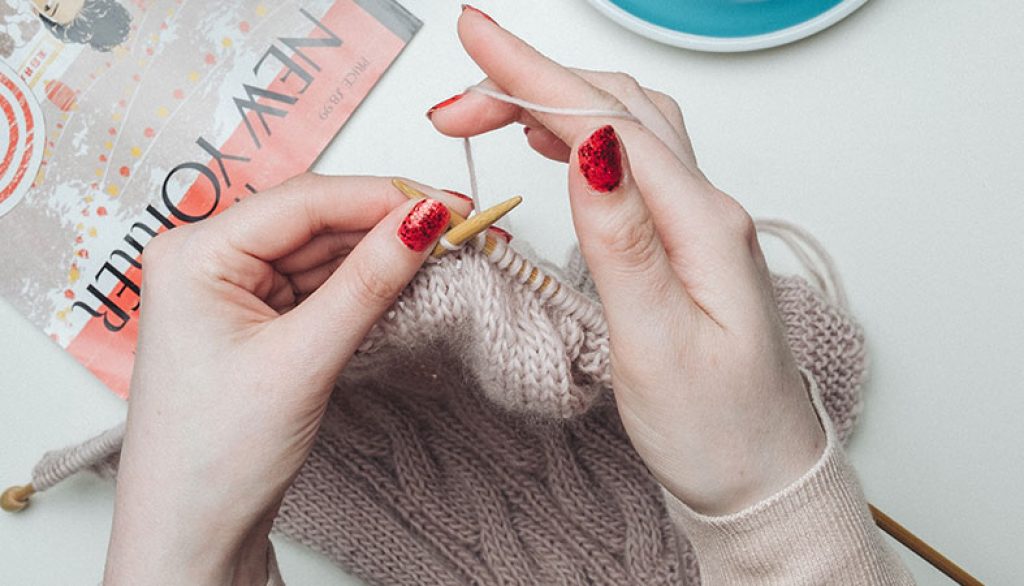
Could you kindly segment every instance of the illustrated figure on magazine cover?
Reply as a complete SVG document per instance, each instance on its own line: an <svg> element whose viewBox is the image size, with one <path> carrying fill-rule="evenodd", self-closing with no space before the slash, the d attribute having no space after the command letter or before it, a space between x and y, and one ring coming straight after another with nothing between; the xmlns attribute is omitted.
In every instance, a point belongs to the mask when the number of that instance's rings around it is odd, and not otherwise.
<svg viewBox="0 0 1024 586"><path fill-rule="evenodd" d="M51 0L33 0L36 9L43 18L44 25L62 42L84 44L99 51L108 52L125 41L130 34L131 17L127 9L116 0L66 0L59 2Z"/></svg>

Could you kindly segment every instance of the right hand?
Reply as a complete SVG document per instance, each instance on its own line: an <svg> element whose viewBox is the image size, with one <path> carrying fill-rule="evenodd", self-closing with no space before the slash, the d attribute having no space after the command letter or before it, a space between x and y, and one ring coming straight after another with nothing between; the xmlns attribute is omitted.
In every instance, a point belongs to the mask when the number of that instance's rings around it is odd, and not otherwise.
<svg viewBox="0 0 1024 586"><path fill-rule="evenodd" d="M194 584L265 583L271 525L285 493L310 453L338 375L367 334L416 274L451 218L445 204L465 215L470 203L421 185L432 199L410 202L386 178L303 176L252 196L215 217L163 233L147 245L143 256L142 315L120 466L105 584Z"/></svg>
<svg viewBox="0 0 1024 586"><path fill-rule="evenodd" d="M769 274L750 215L732 198L715 188L699 170L678 105L666 95L643 88L625 74L572 70L556 64L473 8L461 14L458 31L466 51L489 77L481 83L527 101L557 107L628 111L639 121L533 113L473 92L431 110L429 116L440 133L462 137L484 133L517 122L527 126L529 144L540 154L569 164L569 196L580 246L601 296L610 332L613 388L624 425L640 456L667 490L699 512L716 515L739 511L781 490L808 470L823 452L825 437L784 334Z"/></svg>

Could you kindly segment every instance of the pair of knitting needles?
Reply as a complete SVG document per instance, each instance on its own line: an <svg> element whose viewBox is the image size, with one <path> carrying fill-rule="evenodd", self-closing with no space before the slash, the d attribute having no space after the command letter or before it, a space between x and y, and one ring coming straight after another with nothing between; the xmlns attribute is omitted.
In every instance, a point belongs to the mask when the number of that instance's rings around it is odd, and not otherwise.
<svg viewBox="0 0 1024 586"><path fill-rule="evenodd" d="M435 246L431 256L437 258L450 251L457 250L471 240L486 232L484 248L485 252L492 251L496 243L495 237L487 231L490 227L522 202L522 196L515 196L468 218L450 209L450 229ZM427 194L415 188L404 181L396 178L392 180L392 184L408 198L414 200L428 198Z"/></svg>
<svg viewBox="0 0 1024 586"><path fill-rule="evenodd" d="M488 231L493 225L523 201L522 196L515 196L468 218L450 209L450 223L451 227L436 245L432 252L433 258L439 258L448 252L457 250L473 239L482 236L485 240L482 248L485 254L490 254L498 244L496 237ZM27 507L31 496L35 494L36 490L32 483L21 486L13 486L5 490L0 497L0 509L9 512L18 512ZM411 200L426 199L428 195L405 182L397 178L392 180L392 184ZM535 268L528 281L532 283L537 272Z"/></svg>
<svg viewBox="0 0 1024 586"><path fill-rule="evenodd" d="M501 218L521 203L522 197L516 196L468 218L450 209L451 218L450 223L452 227L435 246L432 256L439 257L449 251L458 249L475 238L484 238L481 249L485 256L490 257L498 245L498 240L488 229ZM522 257L518 257L520 262L516 265L518 269L514 276L520 281L531 287L533 291L540 293L547 292L549 298L560 291L560 285L558 281ZM392 180L392 184L410 199L416 200L428 197L425 193L415 188L404 181L396 178Z"/></svg>
<svg viewBox="0 0 1024 586"><path fill-rule="evenodd" d="M486 255L490 255L498 244L495 236L488 231L490 227L522 202L522 197L516 196L468 218L450 209L452 227L435 246L431 256L437 258L451 251L457 250L470 241L483 235L484 241L482 249ZM880 510L869 504L870 511L877 526L924 560L959 584L965 586L980 586L982 583ZM31 483L24 486L12 486L0 495L0 508L9 512L17 512L28 506L29 499L36 491ZM427 199L427 194L398 179L392 179L393 185L411 200ZM527 284L535 284L538 278L544 278L537 290L542 291L554 281L534 267L523 266L521 270L532 269L526 279Z"/></svg>
<svg viewBox="0 0 1024 586"><path fill-rule="evenodd" d="M982 586L982 583L946 557L873 505L869 505L870 511L878 527L937 569L962 586ZM4 511L13 512L21 511L28 506L30 497L36 492L32 484L22 486L14 486L7 489L0 497L0 506Z"/></svg>

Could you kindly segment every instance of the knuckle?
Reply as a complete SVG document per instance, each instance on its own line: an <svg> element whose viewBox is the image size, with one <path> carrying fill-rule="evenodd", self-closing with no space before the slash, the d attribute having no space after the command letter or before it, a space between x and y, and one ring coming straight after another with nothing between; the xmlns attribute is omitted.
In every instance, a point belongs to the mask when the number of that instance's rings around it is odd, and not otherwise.
<svg viewBox="0 0 1024 586"><path fill-rule="evenodd" d="M146 245L143 251L142 261L147 275L151 278L155 275L172 275L201 274L206 267L216 266L217 256L220 252L218 247L212 246L206 233L199 225L183 225L157 235Z"/></svg>
<svg viewBox="0 0 1024 586"><path fill-rule="evenodd" d="M729 196L723 194L721 198L722 212L722 220L728 233L741 238L746 241L749 241L756 238L756 228L754 220L750 215L736 200Z"/></svg>
<svg viewBox="0 0 1024 586"><path fill-rule="evenodd" d="M621 222L608 227L602 232L601 244L605 253L611 255L633 271L638 272L644 272L655 262L658 257L660 242L651 217L647 216L638 222Z"/></svg>
<svg viewBox="0 0 1024 586"><path fill-rule="evenodd" d="M396 282L388 277L386 273L379 268L379 263L359 263L354 267L352 284L354 297L357 303L366 307L377 307L390 305L402 291L404 284Z"/></svg>
<svg viewBox="0 0 1024 586"><path fill-rule="evenodd" d="M681 107L675 99L668 95L656 90L650 90L648 94L650 98L658 109L672 122L676 124L682 124L684 120L684 116Z"/></svg>
<svg viewBox="0 0 1024 586"><path fill-rule="evenodd" d="M643 89L639 82L631 75L623 72L613 72L611 78L618 94L624 98L628 98L643 94Z"/></svg>
<svg viewBox="0 0 1024 586"><path fill-rule="evenodd" d="M179 255L182 248L180 244L181 238L180 230L185 229L180 227L159 234L151 239L144 249L142 259L148 269L155 267L161 268L168 264L169 260Z"/></svg>
<svg viewBox="0 0 1024 586"><path fill-rule="evenodd" d="M317 181L320 176L312 171L307 171L298 174L286 180L279 185L280 189L303 191L316 181Z"/></svg>

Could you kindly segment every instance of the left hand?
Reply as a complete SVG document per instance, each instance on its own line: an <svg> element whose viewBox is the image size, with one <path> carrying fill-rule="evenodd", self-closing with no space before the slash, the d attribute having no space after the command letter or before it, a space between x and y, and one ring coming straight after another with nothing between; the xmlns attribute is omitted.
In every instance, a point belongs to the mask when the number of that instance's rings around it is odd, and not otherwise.
<svg viewBox="0 0 1024 586"><path fill-rule="evenodd" d="M481 84L521 100L558 108L582 108L596 113L582 117L526 109L470 91L440 103L427 112L436 129L448 135L464 137L479 135L516 122L528 127L527 142L539 154L568 164L568 196L581 252L592 274L608 324L612 387L624 428L651 472L671 494L698 512L710 515L733 514L771 497L805 474L823 454L826 438L787 340L767 266L750 216L736 200L712 185L698 167L679 106L668 96L643 87L625 74L571 69L554 62L477 9L466 8L457 26L462 46L488 77ZM632 120L623 120L618 113L630 113Z"/></svg>
<svg viewBox="0 0 1024 586"><path fill-rule="evenodd" d="M398 233L413 205L384 178L303 176L253 196L212 219L161 234L145 248L141 321L105 584L265 584L269 528L284 495L311 449L336 378L370 329L417 272L440 234L424 228L413 235L419 240L413 246ZM471 204L454 196L422 186L425 193L466 215ZM447 226L447 211L438 211Z"/></svg>

